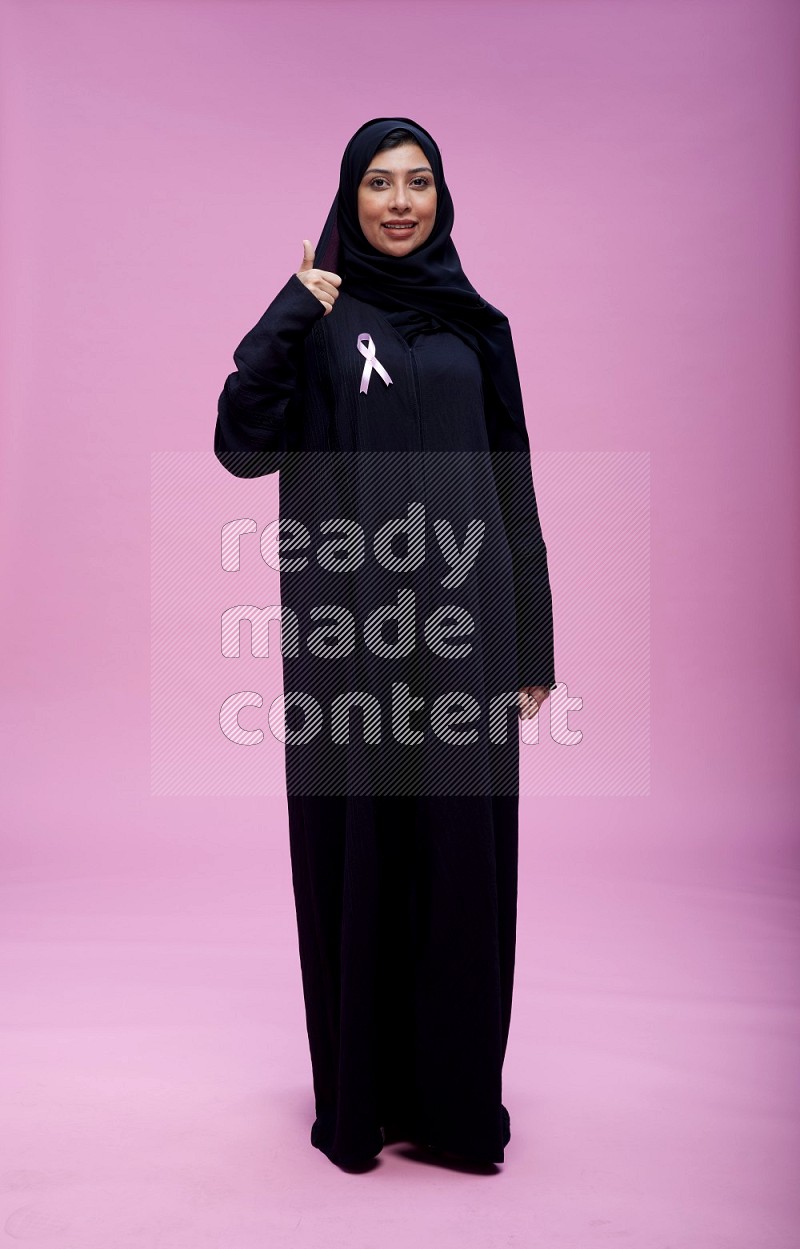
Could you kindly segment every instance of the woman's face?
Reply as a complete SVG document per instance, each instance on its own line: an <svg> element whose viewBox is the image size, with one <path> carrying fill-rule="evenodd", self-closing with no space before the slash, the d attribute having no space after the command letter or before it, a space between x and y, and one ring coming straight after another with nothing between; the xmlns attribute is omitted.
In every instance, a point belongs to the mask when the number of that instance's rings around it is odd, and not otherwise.
<svg viewBox="0 0 800 1249"><path fill-rule="evenodd" d="M376 152L358 187L358 213L361 229L368 242L385 254L403 256L418 248L430 235L435 220L437 196L432 170L422 149L415 143Z"/></svg>

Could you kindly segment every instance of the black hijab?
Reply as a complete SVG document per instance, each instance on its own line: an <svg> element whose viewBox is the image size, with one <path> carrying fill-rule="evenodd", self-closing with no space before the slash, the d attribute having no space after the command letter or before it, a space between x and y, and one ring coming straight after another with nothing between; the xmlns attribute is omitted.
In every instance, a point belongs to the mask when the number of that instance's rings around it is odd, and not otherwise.
<svg viewBox="0 0 800 1249"><path fill-rule="evenodd" d="M440 149L428 131L406 117L376 118L362 125L349 141L341 161L339 187L315 250L315 267L338 273L343 279L341 290L380 309L403 333L445 329L461 337L478 355L482 364L488 424L495 450L529 450L518 371L508 317L483 299L465 275L451 235L455 210L444 176ZM401 127L411 132L430 163L437 192L437 205L433 229L425 242L406 256L387 255L372 246L363 234L358 219L357 192L364 173L390 131Z"/></svg>

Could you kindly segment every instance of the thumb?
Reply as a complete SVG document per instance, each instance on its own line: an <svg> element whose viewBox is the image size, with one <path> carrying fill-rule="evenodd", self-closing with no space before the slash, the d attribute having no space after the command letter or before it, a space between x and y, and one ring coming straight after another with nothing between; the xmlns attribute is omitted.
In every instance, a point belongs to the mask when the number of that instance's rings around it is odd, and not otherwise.
<svg viewBox="0 0 800 1249"><path fill-rule="evenodd" d="M313 268L315 252L310 240L304 238L303 243L304 254L302 263L300 267L300 271L304 271Z"/></svg>

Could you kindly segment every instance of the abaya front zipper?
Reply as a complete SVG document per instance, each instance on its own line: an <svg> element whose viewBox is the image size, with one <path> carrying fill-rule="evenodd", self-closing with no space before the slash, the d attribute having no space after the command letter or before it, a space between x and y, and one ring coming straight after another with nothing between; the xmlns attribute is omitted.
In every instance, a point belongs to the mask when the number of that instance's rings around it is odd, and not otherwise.
<svg viewBox="0 0 800 1249"><path fill-rule="evenodd" d="M415 348L412 342L406 344L410 356L416 401L418 443L421 462L422 492L422 498L427 499L428 497L423 438L423 429L421 403L421 394ZM425 569L430 593L431 587L432 571L429 565Z"/></svg>
<svg viewBox="0 0 800 1249"><path fill-rule="evenodd" d="M417 421L420 449L422 449L422 430L421 407L421 394L414 346L411 344L407 344L410 355L416 400L417 412Z"/></svg>

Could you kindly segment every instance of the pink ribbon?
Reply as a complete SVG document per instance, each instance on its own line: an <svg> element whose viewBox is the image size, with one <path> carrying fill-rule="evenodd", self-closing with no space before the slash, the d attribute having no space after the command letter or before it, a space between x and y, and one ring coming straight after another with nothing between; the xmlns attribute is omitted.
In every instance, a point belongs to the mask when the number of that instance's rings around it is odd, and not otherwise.
<svg viewBox="0 0 800 1249"><path fill-rule="evenodd" d="M373 368L387 385L392 384L392 379L377 358L375 345L369 333L362 333L357 336L357 348L360 354L366 358L360 385L360 393L366 393Z"/></svg>

